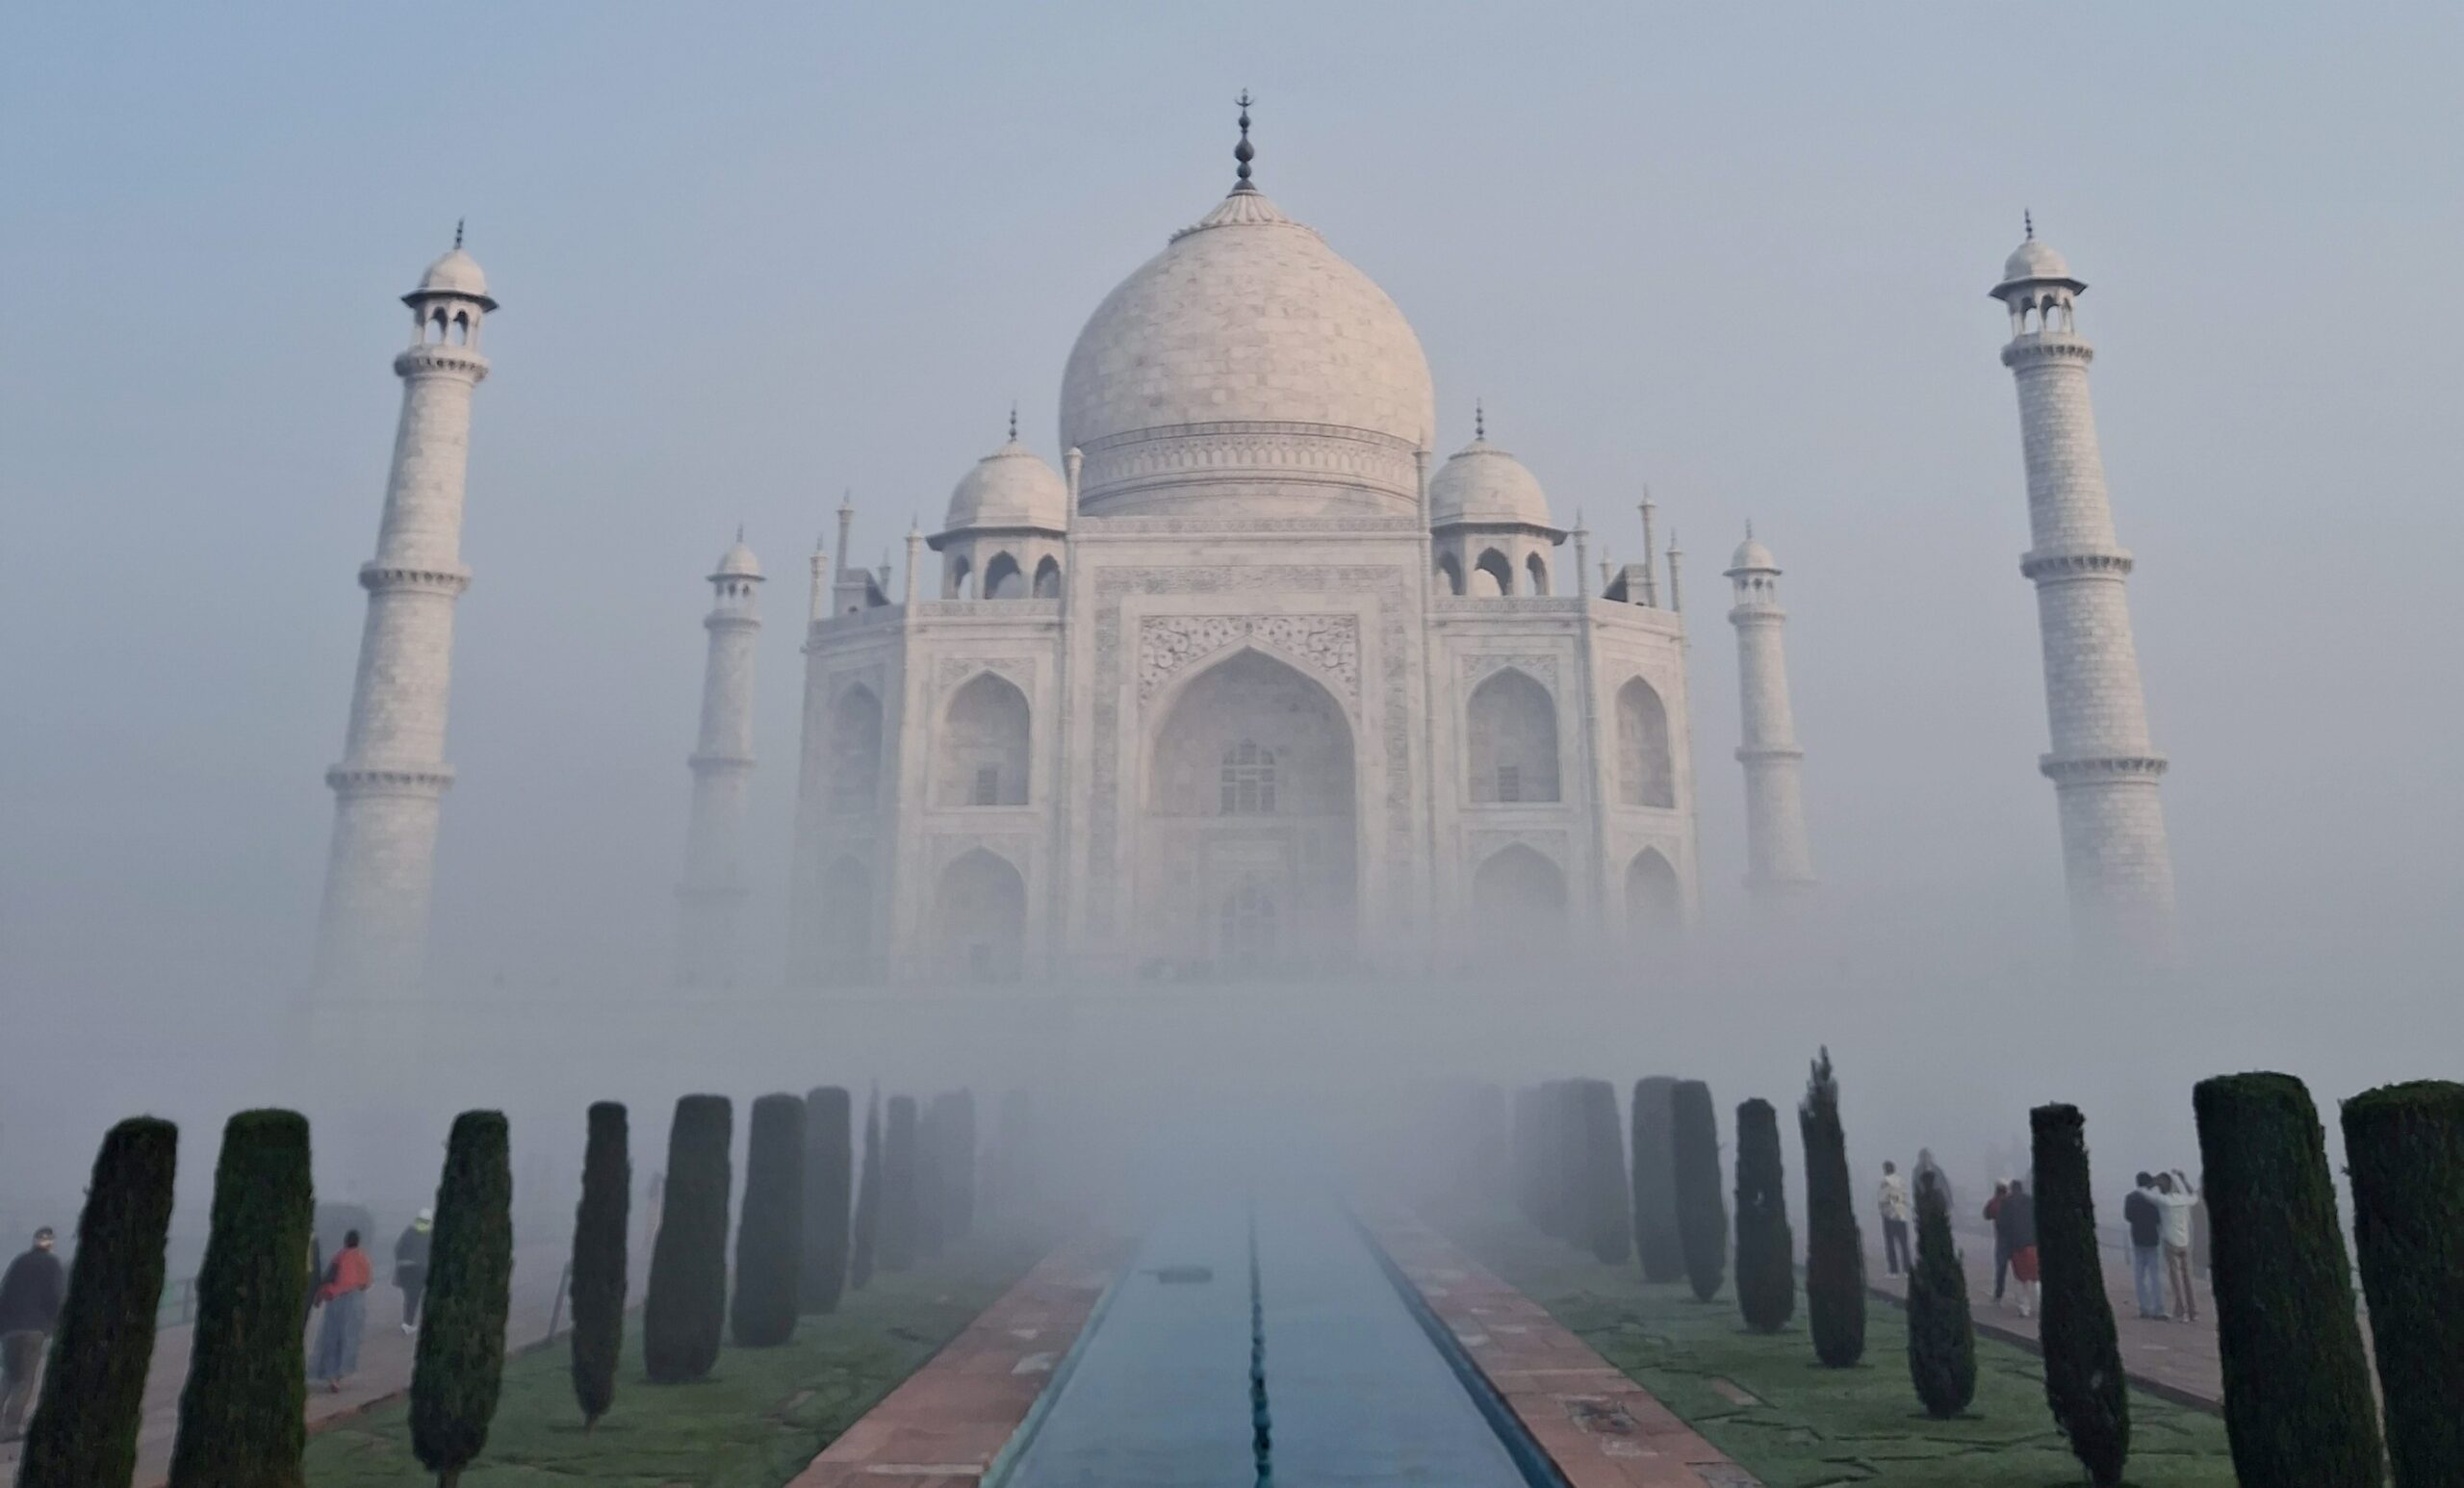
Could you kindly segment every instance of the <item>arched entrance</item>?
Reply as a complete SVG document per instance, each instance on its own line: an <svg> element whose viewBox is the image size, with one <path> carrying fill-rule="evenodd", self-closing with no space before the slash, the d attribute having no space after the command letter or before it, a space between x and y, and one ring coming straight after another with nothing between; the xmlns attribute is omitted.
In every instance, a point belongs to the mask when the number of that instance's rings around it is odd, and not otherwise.
<svg viewBox="0 0 2464 1488"><path fill-rule="evenodd" d="M1162 975L1262 974L1345 964L1351 959L1357 936L1354 761L1351 731L1340 706L1322 685L1292 666L1255 650L1244 650L1206 668L1173 697L1152 736L1137 871L1139 920L1147 940L1146 968Z"/></svg>
<svg viewBox="0 0 2464 1488"><path fill-rule="evenodd" d="M1497 942L1520 955L1532 949L1521 939L1531 935L1553 936L1563 932L1567 925L1569 902L1565 875L1553 861L1528 846L1518 843L1502 848L1481 862L1475 874L1474 904L1483 924L1501 932Z"/></svg>
<svg viewBox="0 0 2464 1488"><path fill-rule="evenodd" d="M1680 931L1684 919L1681 888L1672 863L1656 850L1646 848L1630 862L1625 881L1626 927L1630 937L1645 941Z"/></svg>
<svg viewBox="0 0 2464 1488"><path fill-rule="evenodd" d="M937 896L934 927L936 961L946 978L960 982L1003 982L1018 980L1024 971L1025 887L1019 872L1007 859L980 847L958 858L943 870Z"/></svg>

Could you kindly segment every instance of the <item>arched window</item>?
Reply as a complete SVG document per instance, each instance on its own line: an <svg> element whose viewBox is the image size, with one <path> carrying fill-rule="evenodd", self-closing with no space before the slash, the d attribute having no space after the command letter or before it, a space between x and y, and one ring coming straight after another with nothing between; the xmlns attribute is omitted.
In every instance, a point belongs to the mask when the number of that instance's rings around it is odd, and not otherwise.
<svg viewBox="0 0 2464 1488"><path fill-rule="evenodd" d="M1448 594L1458 598L1465 594L1465 582L1462 568L1453 554L1450 553L1441 555L1436 568Z"/></svg>
<svg viewBox="0 0 2464 1488"><path fill-rule="evenodd" d="M943 593L945 599L967 599L967 584L972 572L971 562L964 554L951 556L945 563L945 576Z"/></svg>
<svg viewBox="0 0 2464 1488"><path fill-rule="evenodd" d="M956 980L978 982L1018 981L1024 969L1025 885L1017 869L1005 859L979 847L955 859L943 872L937 896L935 923L943 973Z"/></svg>
<svg viewBox="0 0 2464 1488"><path fill-rule="evenodd" d="M936 749L936 807L1020 806L1027 804L1031 740L1029 704L1020 688L997 675L987 671L970 680L952 696Z"/></svg>
<svg viewBox="0 0 2464 1488"><path fill-rule="evenodd" d="M1619 799L1623 805L1667 808L1676 807L1670 734L1666 709L1657 692L1640 677L1630 680L1618 693L1616 714L1619 767Z"/></svg>
<svg viewBox="0 0 2464 1488"><path fill-rule="evenodd" d="M983 581L983 599L1013 599L1024 597L1025 580L1017 560L1010 553L1005 552L996 554L987 565Z"/></svg>
<svg viewBox="0 0 2464 1488"><path fill-rule="evenodd" d="M1629 936L1644 939L1681 929L1683 920L1682 894L1676 872L1666 858L1655 849L1646 848L1630 862L1625 882L1626 924Z"/></svg>
<svg viewBox="0 0 2464 1488"><path fill-rule="evenodd" d="M1483 552L1476 561L1474 573L1471 577L1471 594L1475 597L1510 597L1514 591L1513 570L1509 560L1501 552L1493 549Z"/></svg>
<svg viewBox="0 0 2464 1488"><path fill-rule="evenodd" d="M1502 849L1481 862L1474 877L1474 902L1484 916L1491 917L1509 936L1562 928L1567 918L1568 899L1565 876L1555 863L1528 846L1515 844ZM1516 957L1528 955L1530 946L1518 943L1511 950Z"/></svg>
<svg viewBox="0 0 2464 1488"><path fill-rule="evenodd" d="M1553 803L1559 800L1558 735L1554 699L1543 685L1519 669L1507 668L1493 675L1474 691L1467 709L1469 793L1473 804Z"/></svg>
<svg viewBox="0 0 2464 1488"><path fill-rule="evenodd" d="M1275 757L1273 752L1245 738L1224 751L1219 782L1219 814L1225 816L1273 816L1276 811Z"/></svg>
<svg viewBox="0 0 2464 1488"><path fill-rule="evenodd" d="M1551 593L1548 562L1541 553L1535 552L1527 558L1527 593L1536 596L1546 596Z"/></svg>
<svg viewBox="0 0 2464 1488"><path fill-rule="evenodd" d="M452 317L450 344L459 346L468 345L471 322L467 313L457 313Z"/></svg>
<svg viewBox="0 0 2464 1488"><path fill-rule="evenodd" d="M878 799L883 745L883 717L881 705L870 689L858 683L842 693L832 710L828 755L830 807L834 812L850 813L873 810Z"/></svg>
<svg viewBox="0 0 2464 1488"><path fill-rule="evenodd" d="M1061 593L1062 570L1057 559L1047 554L1039 564L1035 573L1033 584L1033 597L1039 599L1058 599Z"/></svg>

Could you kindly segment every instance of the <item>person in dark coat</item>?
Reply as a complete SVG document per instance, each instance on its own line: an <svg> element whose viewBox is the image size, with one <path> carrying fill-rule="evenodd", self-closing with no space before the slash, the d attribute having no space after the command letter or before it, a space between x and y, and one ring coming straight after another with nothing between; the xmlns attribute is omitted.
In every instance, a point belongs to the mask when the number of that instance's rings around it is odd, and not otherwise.
<svg viewBox="0 0 2464 1488"><path fill-rule="evenodd" d="M417 1332L428 1266L434 1211L424 1208L398 1237L394 1251L394 1280L402 1296L401 1331L406 1337Z"/></svg>
<svg viewBox="0 0 2464 1488"><path fill-rule="evenodd" d="M2038 1296L2039 1276L2035 1202L2020 1180L2013 1179L1996 1217L1997 1247L2008 1250L2012 1274L2016 1286L2018 1309L2022 1317L2032 1316Z"/></svg>
<svg viewBox="0 0 2464 1488"><path fill-rule="evenodd" d="M48 1337L55 1328L64 1297L65 1272L54 1252L55 1235L50 1227L37 1230L30 1249L13 1259L0 1279L0 1442L20 1441L24 1420L33 1402Z"/></svg>
<svg viewBox="0 0 2464 1488"><path fill-rule="evenodd" d="M1992 1227L1994 1235L1994 1299L1999 1303L2004 1298L2011 1255L2000 1218L2012 1186L2007 1182L1996 1182L1992 1195L1983 1209L1983 1217Z"/></svg>

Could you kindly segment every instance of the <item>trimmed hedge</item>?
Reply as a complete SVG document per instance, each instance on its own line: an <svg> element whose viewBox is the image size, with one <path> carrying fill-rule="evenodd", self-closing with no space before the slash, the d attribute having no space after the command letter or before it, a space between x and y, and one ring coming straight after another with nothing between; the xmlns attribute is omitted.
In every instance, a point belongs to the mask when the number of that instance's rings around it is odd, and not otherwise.
<svg viewBox="0 0 2464 1488"><path fill-rule="evenodd" d="M2068 1104L2049 1104L2031 1111L2034 1183L2042 1303L2040 1333L2048 1404L2093 1485L2104 1488L2119 1483L2128 1456L2131 1432L2126 1381L2095 1232L2092 1190L2082 1113Z"/></svg>
<svg viewBox="0 0 2464 1488"><path fill-rule="evenodd" d="M1766 1100L1756 1098L1740 1103L1736 1115L1737 1150L1735 1173L1735 1266L1737 1297L1742 1318L1749 1330L1768 1334L1784 1328L1793 1314L1795 1292L1793 1239L1787 1217L1783 1156L1775 1108Z"/></svg>
<svg viewBox="0 0 2464 1488"><path fill-rule="evenodd" d="M862 1290L870 1280L875 1267L883 1194L882 1168L884 1156L878 1090L870 1093L863 1138L863 1165L854 1211L848 1276L849 1290Z"/></svg>
<svg viewBox="0 0 2464 1488"><path fill-rule="evenodd" d="M1687 1278L1699 1300L1708 1301L1718 1295L1724 1280L1729 1221L1723 1202L1716 1121L1710 1093L1705 1081L1688 1080L1678 1083L1672 1095L1670 1130L1680 1241Z"/></svg>
<svg viewBox="0 0 2464 1488"><path fill-rule="evenodd" d="M949 1109L946 1095L937 1095L918 1102L915 1148L915 1254L924 1260L938 1256L945 1246L950 1197L947 1174L949 1142L946 1130Z"/></svg>
<svg viewBox="0 0 2464 1488"><path fill-rule="evenodd" d="M2226 1429L2235 1470L2246 1488L2375 1488L2383 1481L2377 1423L2322 1128L2305 1087L2290 1075L2259 1071L2199 1081L2194 1096L2212 1229L2211 1278L2215 1295Z"/></svg>
<svg viewBox="0 0 2464 1488"><path fill-rule="evenodd" d="M851 1181L853 1172L851 1095L844 1088L813 1088L806 1096L803 1263L798 1294L800 1310L807 1315L835 1311L846 1281L851 1218Z"/></svg>
<svg viewBox="0 0 2464 1488"><path fill-rule="evenodd" d="M165 1248L173 1203L178 1132L173 1122L134 1116L111 1128L98 1150L78 1228L76 1251L35 1412L28 1429L16 1482L20 1488L87 1488L90 1484L128 1483L135 1474L145 1380L155 1340L157 1312L166 1272Z"/></svg>
<svg viewBox="0 0 2464 1488"><path fill-rule="evenodd" d="M424 1465L438 1475L440 1488L450 1488L483 1449L500 1396L504 1356L513 1246L508 1123L500 1111L467 1111L456 1116L449 1133L439 1191L410 1394L409 1422L414 1451Z"/></svg>
<svg viewBox="0 0 2464 1488"><path fill-rule="evenodd" d="M2423 1081L2377 1088L2344 1103L2341 1116L2354 1204L2354 1241L2372 1321L2372 1336L2384 1402L2387 1442L2399 1488L2428 1488L2464 1462L2464 1083Z"/></svg>
<svg viewBox="0 0 2464 1488"><path fill-rule="evenodd" d="M1973 1329L1963 1265L1951 1232L1948 1197L1937 1168L1926 1167L1918 1172L1915 1197L1916 1251L1908 1283L1907 1311L1912 1382L1929 1417L1947 1420L1966 1409L1975 1395L1977 1373ZM2114 1377L2118 1389L2121 1378L2118 1371Z"/></svg>
<svg viewBox="0 0 2464 1488"><path fill-rule="evenodd" d="M1585 1214L1583 1242L1603 1265L1623 1265L1631 1257L1630 1201L1627 1185L1627 1170L1615 1089L1608 1081L1587 1079L1575 1084L1572 1093L1578 1106L1584 1169L1581 1193Z"/></svg>
<svg viewBox="0 0 2464 1488"><path fill-rule="evenodd" d="M178 1429L168 1478L171 1488L303 1488L306 1390L304 1336L309 1300L305 1273L312 1237L313 1195L309 1124L297 1112L254 1109L237 1114L226 1124L217 1170L209 1239L196 1282L197 1309L191 1336L190 1367L180 1398Z"/></svg>
<svg viewBox="0 0 2464 1488"><path fill-rule="evenodd" d="M1799 1108L1801 1135L1806 1154L1809 1236L1806 1268L1809 1324L1817 1356L1826 1367L1847 1368L1861 1361L1864 1345L1866 1296L1863 1255L1851 1187L1835 1071L1825 1046L1811 1065L1807 1092Z"/></svg>
<svg viewBox="0 0 2464 1488"><path fill-rule="evenodd" d="M732 1175L732 1108L727 1096L697 1094L679 1098L672 1124L660 1225L654 1243L642 1320L644 1363L649 1380L658 1384L686 1383L706 1376L719 1354L728 1306L727 1242Z"/></svg>
<svg viewBox="0 0 2464 1488"><path fill-rule="evenodd" d="M802 1097L783 1092L759 1096L754 1103L748 1151L747 1183L737 1233L735 1285L731 1319L733 1341L740 1347L776 1347L792 1338L799 1314L799 1283L802 1269L806 1114Z"/></svg>
<svg viewBox="0 0 2464 1488"><path fill-rule="evenodd" d="M962 1089L950 1094L950 1114L946 1126L950 1156L943 1174L949 1186L950 1205L945 1220L945 1239L953 1243L965 1240L974 1232L977 1203L978 1165L978 1136L976 1104L971 1090Z"/></svg>
<svg viewBox="0 0 2464 1488"><path fill-rule="evenodd" d="M1674 1153L1670 1112L1677 1081L1671 1077L1652 1077L1636 1082L1632 1095L1630 1114L1631 1139L1630 1142L1633 1234L1642 1274L1646 1282L1674 1282L1685 1275L1683 1244L1677 1216Z"/></svg>
<svg viewBox="0 0 2464 1488"><path fill-rule="evenodd" d="M911 1268L916 1258L920 1235L918 1173L919 1123L917 1106L912 1096L895 1095L888 1100L884 1154L881 1212L875 1262L885 1271L902 1271Z"/></svg>
<svg viewBox="0 0 2464 1488"><path fill-rule="evenodd" d="M598 1102L590 1105L581 1193L576 1215L570 1280L572 1315L571 1372L577 1400L590 1428L612 1405L618 1362L621 1355L628 1279L630 1168L628 1109L619 1102Z"/></svg>

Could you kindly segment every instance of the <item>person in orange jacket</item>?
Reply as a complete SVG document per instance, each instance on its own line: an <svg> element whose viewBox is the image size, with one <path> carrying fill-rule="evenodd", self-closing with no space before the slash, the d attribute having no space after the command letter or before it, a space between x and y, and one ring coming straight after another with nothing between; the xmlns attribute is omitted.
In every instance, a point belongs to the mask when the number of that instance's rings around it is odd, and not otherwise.
<svg viewBox="0 0 2464 1488"><path fill-rule="evenodd" d="M310 1377L338 1394L346 1379L356 1371L366 1314L366 1295L372 1283L372 1267L362 1245L358 1230L347 1231L342 1249L337 1252L318 1292L318 1302L325 1311L310 1371Z"/></svg>

